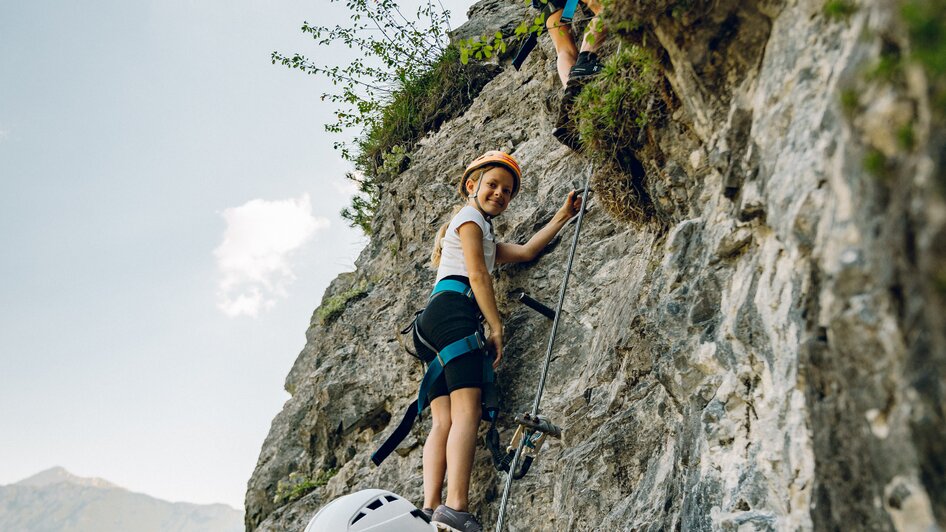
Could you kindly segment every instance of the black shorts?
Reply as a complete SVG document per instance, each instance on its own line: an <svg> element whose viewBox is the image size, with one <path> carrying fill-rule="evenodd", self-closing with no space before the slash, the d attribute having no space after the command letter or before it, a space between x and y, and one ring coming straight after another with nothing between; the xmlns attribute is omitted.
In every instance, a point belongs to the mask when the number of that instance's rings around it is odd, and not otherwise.
<svg viewBox="0 0 946 532"><path fill-rule="evenodd" d="M462 294L455 292L446 292L437 295L417 318L414 330L414 343L417 354L427 363L437 355L424 345L418 337L418 330L429 343L439 350L456 341L473 334L481 328L478 308L473 300ZM441 375L432 385L428 393L428 400L447 395L457 389L482 386L484 379L485 352L477 352L459 357L449 362Z"/></svg>
<svg viewBox="0 0 946 532"><path fill-rule="evenodd" d="M548 0L548 4L554 6L555 10L559 10L564 9L567 0ZM532 6L534 9L541 10L545 7L541 0L532 0Z"/></svg>

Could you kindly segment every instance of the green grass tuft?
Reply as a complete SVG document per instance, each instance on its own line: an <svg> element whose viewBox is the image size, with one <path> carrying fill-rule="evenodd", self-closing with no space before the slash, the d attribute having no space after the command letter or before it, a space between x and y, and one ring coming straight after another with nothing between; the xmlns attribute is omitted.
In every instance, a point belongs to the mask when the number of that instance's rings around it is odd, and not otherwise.
<svg viewBox="0 0 946 532"><path fill-rule="evenodd" d="M899 146L908 151L912 151L916 144L916 135L912 123L907 123L898 128L896 134Z"/></svg>
<svg viewBox="0 0 946 532"><path fill-rule="evenodd" d="M879 178L887 178L887 158L883 153L875 149L871 149L865 156L863 162L864 169L872 175Z"/></svg>
<svg viewBox="0 0 946 532"><path fill-rule="evenodd" d="M907 26L911 41L911 57L919 62L929 75L934 106L942 113L942 109L946 109L946 0L906 0L901 9L902 16Z"/></svg>
<svg viewBox="0 0 946 532"><path fill-rule="evenodd" d="M859 96L856 90L850 89L843 89L840 94L840 99L842 110L848 118L852 117L856 112L859 106Z"/></svg>
<svg viewBox="0 0 946 532"><path fill-rule="evenodd" d="M845 19L854 14L858 9L856 5L849 0L828 0L823 7L823 13L827 18L836 20Z"/></svg>
<svg viewBox="0 0 946 532"><path fill-rule="evenodd" d="M365 297L369 291L369 287L367 281L363 281L354 287L340 294L325 299L316 311L316 316L322 325L327 325L333 322L343 314L349 303Z"/></svg>
<svg viewBox="0 0 946 532"><path fill-rule="evenodd" d="M909 0L904 3L901 11L911 37L912 55L923 64L929 72L935 76L946 76L946 0Z"/></svg>
<svg viewBox="0 0 946 532"><path fill-rule="evenodd" d="M901 59L898 54L893 54L883 53L875 65L867 71L867 79L874 80L894 81L902 75L903 71L903 67Z"/></svg>
<svg viewBox="0 0 946 532"><path fill-rule="evenodd" d="M338 469L333 468L319 471L314 478L308 478L304 474L297 472L290 473L288 480L280 480L277 484L277 488L273 503L279 505L285 502L291 502L299 499L308 493L320 487L325 486L328 482L338 471Z"/></svg>

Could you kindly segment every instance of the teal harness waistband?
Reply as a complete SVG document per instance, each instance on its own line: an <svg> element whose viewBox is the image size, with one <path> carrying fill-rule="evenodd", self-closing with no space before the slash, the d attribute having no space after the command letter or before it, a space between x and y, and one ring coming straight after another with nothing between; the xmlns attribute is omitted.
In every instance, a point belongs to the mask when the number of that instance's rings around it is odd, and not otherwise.
<svg viewBox="0 0 946 532"><path fill-rule="evenodd" d="M408 434L416 419L426 408L428 394L434 383L442 374L446 365L455 359L469 354L485 351L486 346L482 331L477 331L438 350L425 339L415 324L417 336L436 356L429 364L419 388L417 399L409 406L397 428L370 458L378 466L387 457ZM495 378L491 361L484 357L483 381L484 385L483 397L488 406L483 410L493 419L496 415L494 382ZM443 292L458 292L473 300L472 288L461 280L445 279L438 282L433 289L430 300Z"/></svg>
<svg viewBox="0 0 946 532"><path fill-rule="evenodd" d="M461 281L453 279L443 279L436 283L429 299L431 299L438 294L447 291L458 292L472 299L473 299L473 292L471 287L465 283Z"/></svg>

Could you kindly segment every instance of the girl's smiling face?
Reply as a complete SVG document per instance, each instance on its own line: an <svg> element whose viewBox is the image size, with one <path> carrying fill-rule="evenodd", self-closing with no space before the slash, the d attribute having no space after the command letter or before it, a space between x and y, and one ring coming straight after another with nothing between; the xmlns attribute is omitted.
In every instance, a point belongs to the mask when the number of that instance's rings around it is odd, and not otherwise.
<svg viewBox="0 0 946 532"><path fill-rule="evenodd" d="M466 189L470 197L470 204L481 209L491 216L496 216L505 211L511 200L515 182L514 177L510 171L504 167L495 166L487 169L477 182L469 178L466 182Z"/></svg>

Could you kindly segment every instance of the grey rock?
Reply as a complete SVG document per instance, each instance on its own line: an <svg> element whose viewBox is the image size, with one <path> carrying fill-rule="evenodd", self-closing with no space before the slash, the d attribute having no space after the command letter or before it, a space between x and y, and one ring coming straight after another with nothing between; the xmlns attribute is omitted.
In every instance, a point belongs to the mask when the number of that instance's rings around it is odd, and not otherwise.
<svg viewBox="0 0 946 532"><path fill-rule="evenodd" d="M897 152L886 181L863 170L867 148L896 149L876 127L885 120L903 120L907 107L924 117L931 112L923 84L866 79L856 74L878 59L880 39L905 39L893 3L864 1L844 22L826 18L820 2L740 1L692 2L698 9L676 18L661 10L646 15L647 44L663 56L678 107L654 142L667 161L649 160L659 221L638 225L616 223L592 203L584 225L541 410L565 430L563 438L547 445L528 476L513 485L508 530L903 530L946 525L946 300L932 279L946 262L946 205L936 181L943 175L929 121L915 123L917 147ZM422 367L404 352L398 332L423 304L434 275L425 265L433 233L457 201L454 186L466 162L484 150L507 146L524 167L523 191L495 226L501 239L523 242L588 174L590 161L560 145L549 134L553 116L547 103L560 92L550 43L544 37L520 72L508 67L490 82L468 111L423 140L399 181L405 192L382 201L374 235L357 262L357 271L333 282L325 296L340 293L365 279L373 288L330 325L312 322L305 347L286 380L292 397L275 418L247 488L247 530L299 530L320 504L357 489L380 486L421 502L421 450L427 422L420 422L397 454L377 469L367 459L416 393ZM550 323L509 296L520 288L547 305L555 302L574 224L534 263L501 267L494 283L507 328L507 360L498 375L505 412L525 411L531 406ZM495 522L504 477L493 470L484 449L477 450L470 505L485 524ZM293 471L308 475L338 469L330 481L297 501L274 504L275 487ZM887 94L884 105L863 105L852 118L841 112L839 92L852 86L861 94ZM492 13L469 28L518 23L519 12L487 0L472 10ZM505 438L513 431L508 413L499 424Z"/></svg>

